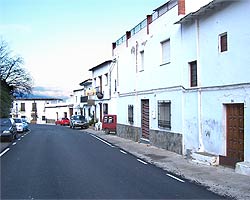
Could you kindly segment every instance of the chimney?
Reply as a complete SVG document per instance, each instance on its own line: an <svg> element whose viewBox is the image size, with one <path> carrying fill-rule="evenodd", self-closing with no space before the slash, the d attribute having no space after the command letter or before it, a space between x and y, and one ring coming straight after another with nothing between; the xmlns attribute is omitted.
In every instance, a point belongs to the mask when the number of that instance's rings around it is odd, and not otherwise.
<svg viewBox="0 0 250 200"><path fill-rule="evenodd" d="M185 15L185 0L178 0L178 15Z"/></svg>
<svg viewBox="0 0 250 200"><path fill-rule="evenodd" d="M147 34L149 34L149 26L152 22L152 15L147 15Z"/></svg>
<svg viewBox="0 0 250 200"><path fill-rule="evenodd" d="M126 33L126 47L128 47L128 41L131 37L131 33L132 32L128 31Z"/></svg>
<svg viewBox="0 0 250 200"><path fill-rule="evenodd" d="M114 50L116 47L116 42L115 42L113 43L112 44L112 56L114 56Z"/></svg>
<svg viewBox="0 0 250 200"><path fill-rule="evenodd" d="M112 43L112 49L115 49L116 47L116 42Z"/></svg>

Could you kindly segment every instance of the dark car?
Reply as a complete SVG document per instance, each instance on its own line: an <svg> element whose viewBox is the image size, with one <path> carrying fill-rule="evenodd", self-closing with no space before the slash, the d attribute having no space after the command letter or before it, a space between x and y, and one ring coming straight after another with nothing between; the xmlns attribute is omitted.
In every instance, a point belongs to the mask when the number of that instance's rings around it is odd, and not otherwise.
<svg viewBox="0 0 250 200"><path fill-rule="evenodd" d="M74 128L73 129L76 127L79 127L83 129L83 128L87 129L89 126L89 124L86 119L85 116L81 115L72 115L70 118L70 128Z"/></svg>
<svg viewBox="0 0 250 200"><path fill-rule="evenodd" d="M6 139L9 141L11 141L17 138L17 130L15 122L12 118L0 118L0 127L1 141L4 141Z"/></svg>

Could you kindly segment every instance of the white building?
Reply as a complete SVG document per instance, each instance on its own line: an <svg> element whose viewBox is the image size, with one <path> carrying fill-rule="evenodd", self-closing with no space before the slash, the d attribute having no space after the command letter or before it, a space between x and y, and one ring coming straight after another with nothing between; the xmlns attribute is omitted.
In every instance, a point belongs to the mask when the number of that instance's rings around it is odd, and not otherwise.
<svg viewBox="0 0 250 200"><path fill-rule="evenodd" d="M183 18L178 22L181 26L182 34L182 58L183 74L186 74L183 79L185 88L193 87L185 91L185 110L184 117L185 121L184 126L185 133L184 138L185 149L197 150L210 153L219 156L219 163L233 166L240 161L250 162L250 122L250 112L249 108L250 102L250 69L248 65L250 61L249 53L245 50L250 42L250 29L246 25L250 16L249 9L250 5L250 1L221 1L215 0L195 12L189 14ZM249 166L248 172L250 175L250 164ZM192 84L196 79L196 84ZM195 77L193 81L191 77Z"/></svg>
<svg viewBox="0 0 250 200"><path fill-rule="evenodd" d="M201 152L205 155L213 154L220 163L233 166L238 162L245 162L241 165L247 166L245 172L250 169L250 124L246 122L250 121L250 111L248 107L250 102L250 70L248 66L250 58L246 50L250 40L250 30L247 25L250 13L248 11L250 1L229 1L219 0L209 1L205 0L195 9L191 6L193 2L189 0L171 0L158 8L150 15L113 44L113 55L116 60L117 78L116 82L119 95L117 102L118 127L117 135L137 141L146 141L153 145L182 154Z"/></svg>
<svg viewBox="0 0 250 200"><path fill-rule="evenodd" d="M11 114L13 117L26 118L28 122L32 123L43 124L47 123L49 119L46 115L46 106L53 104L57 104L62 101L61 99L53 98L16 98L13 102L12 110Z"/></svg>
<svg viewBox="0 0 250 200"><path fill-rule="evenodd" d="M95 95L94 91L92 87L92 79L88 79L80 83L81 86L83 86L83 94L81 94L80 99L80 103L79 105L81 109L82 107L82 113L79 113L85 116L88 121L90 121L93 117L94 109L95 111L94 104L94 95Z"/></svg>
<svg viewBox="0 0 250 200"><path fill-rule="evenodd" d="M117 112L116 108L117 104L116 102L118 93L117 88L117 79L118 81L117 72L117 65L115 65L116 61L117 60L108 60L88 70L92 72L93 88L94 94L93 98L94 102L94 114L96 121L102 121L104 113L105 114L116 114Z"/></svg>
<svg viewBox="0 0 250 200"><path fill-rule="evenodd" d="M48 103L45 107L45 111L47 122L48 123L52 123L54 124L56 120L63 118L69 118L72 114L73 116L73 106L72 99L69 99L63 102L57 102L49 104Z"/></svg>

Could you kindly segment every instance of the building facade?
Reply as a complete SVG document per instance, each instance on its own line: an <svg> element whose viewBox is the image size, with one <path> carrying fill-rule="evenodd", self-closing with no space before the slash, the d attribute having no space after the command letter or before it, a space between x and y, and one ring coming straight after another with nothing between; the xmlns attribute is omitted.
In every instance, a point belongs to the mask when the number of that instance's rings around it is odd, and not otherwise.
<svg viewBox="0 0 250 200"><path fill-rule="evenodd" d="M13 102L12 110L11 113L12 117L25 118L30 123L40 124L44 124L47 123L49 118L47 118L46 109L47 106L50 105L54 105L59 103L63 101L61 99L53 98L16 98Z"/></svg>
<svg viewBox="0 0 250 200"><path fill-rule="evenodd" d="M195 9L191 8L191 0L171 0L158 8L144 20L112 44L113 57L116 61L117 75L117 87L118 95L117 104L118 126L117 134L122 137L128 138L138 142L142 141L184 155L200 152L206 154L216 155L216 163L234 166L238 163L250 163L250 156L249 140L250 134L249 116L250 84L248 63L250 63L250 58L245 50L250 40L250 33L247 25L249 1L225 1L221 0L205 1Z"/></svg>
<svg viewBox="0 0 250 200"><path fill-rule="evenodd" d="M117 104L117 98L118 94L117 87L117 69L116 60L108 60L88 70L92 72L92 79L93 83L92 87L94 92L93 96L94 108L94 113L95 121L101 122L103 118L104 114L116 114L117 112L116 108Z"/></svg>

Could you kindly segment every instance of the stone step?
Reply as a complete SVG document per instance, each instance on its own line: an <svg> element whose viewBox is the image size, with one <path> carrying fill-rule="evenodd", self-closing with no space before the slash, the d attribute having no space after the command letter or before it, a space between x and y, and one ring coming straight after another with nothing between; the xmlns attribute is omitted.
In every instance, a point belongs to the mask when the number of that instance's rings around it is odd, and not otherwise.
<svg viewBox="0 0 250 200"><path fill-rule="evenodd" d="M218 155L214 155L206 152L193 152L191 155L192 162L193 160L194 162L206 165L210 165L215 166L219 165L219 157Z"/></svg>

